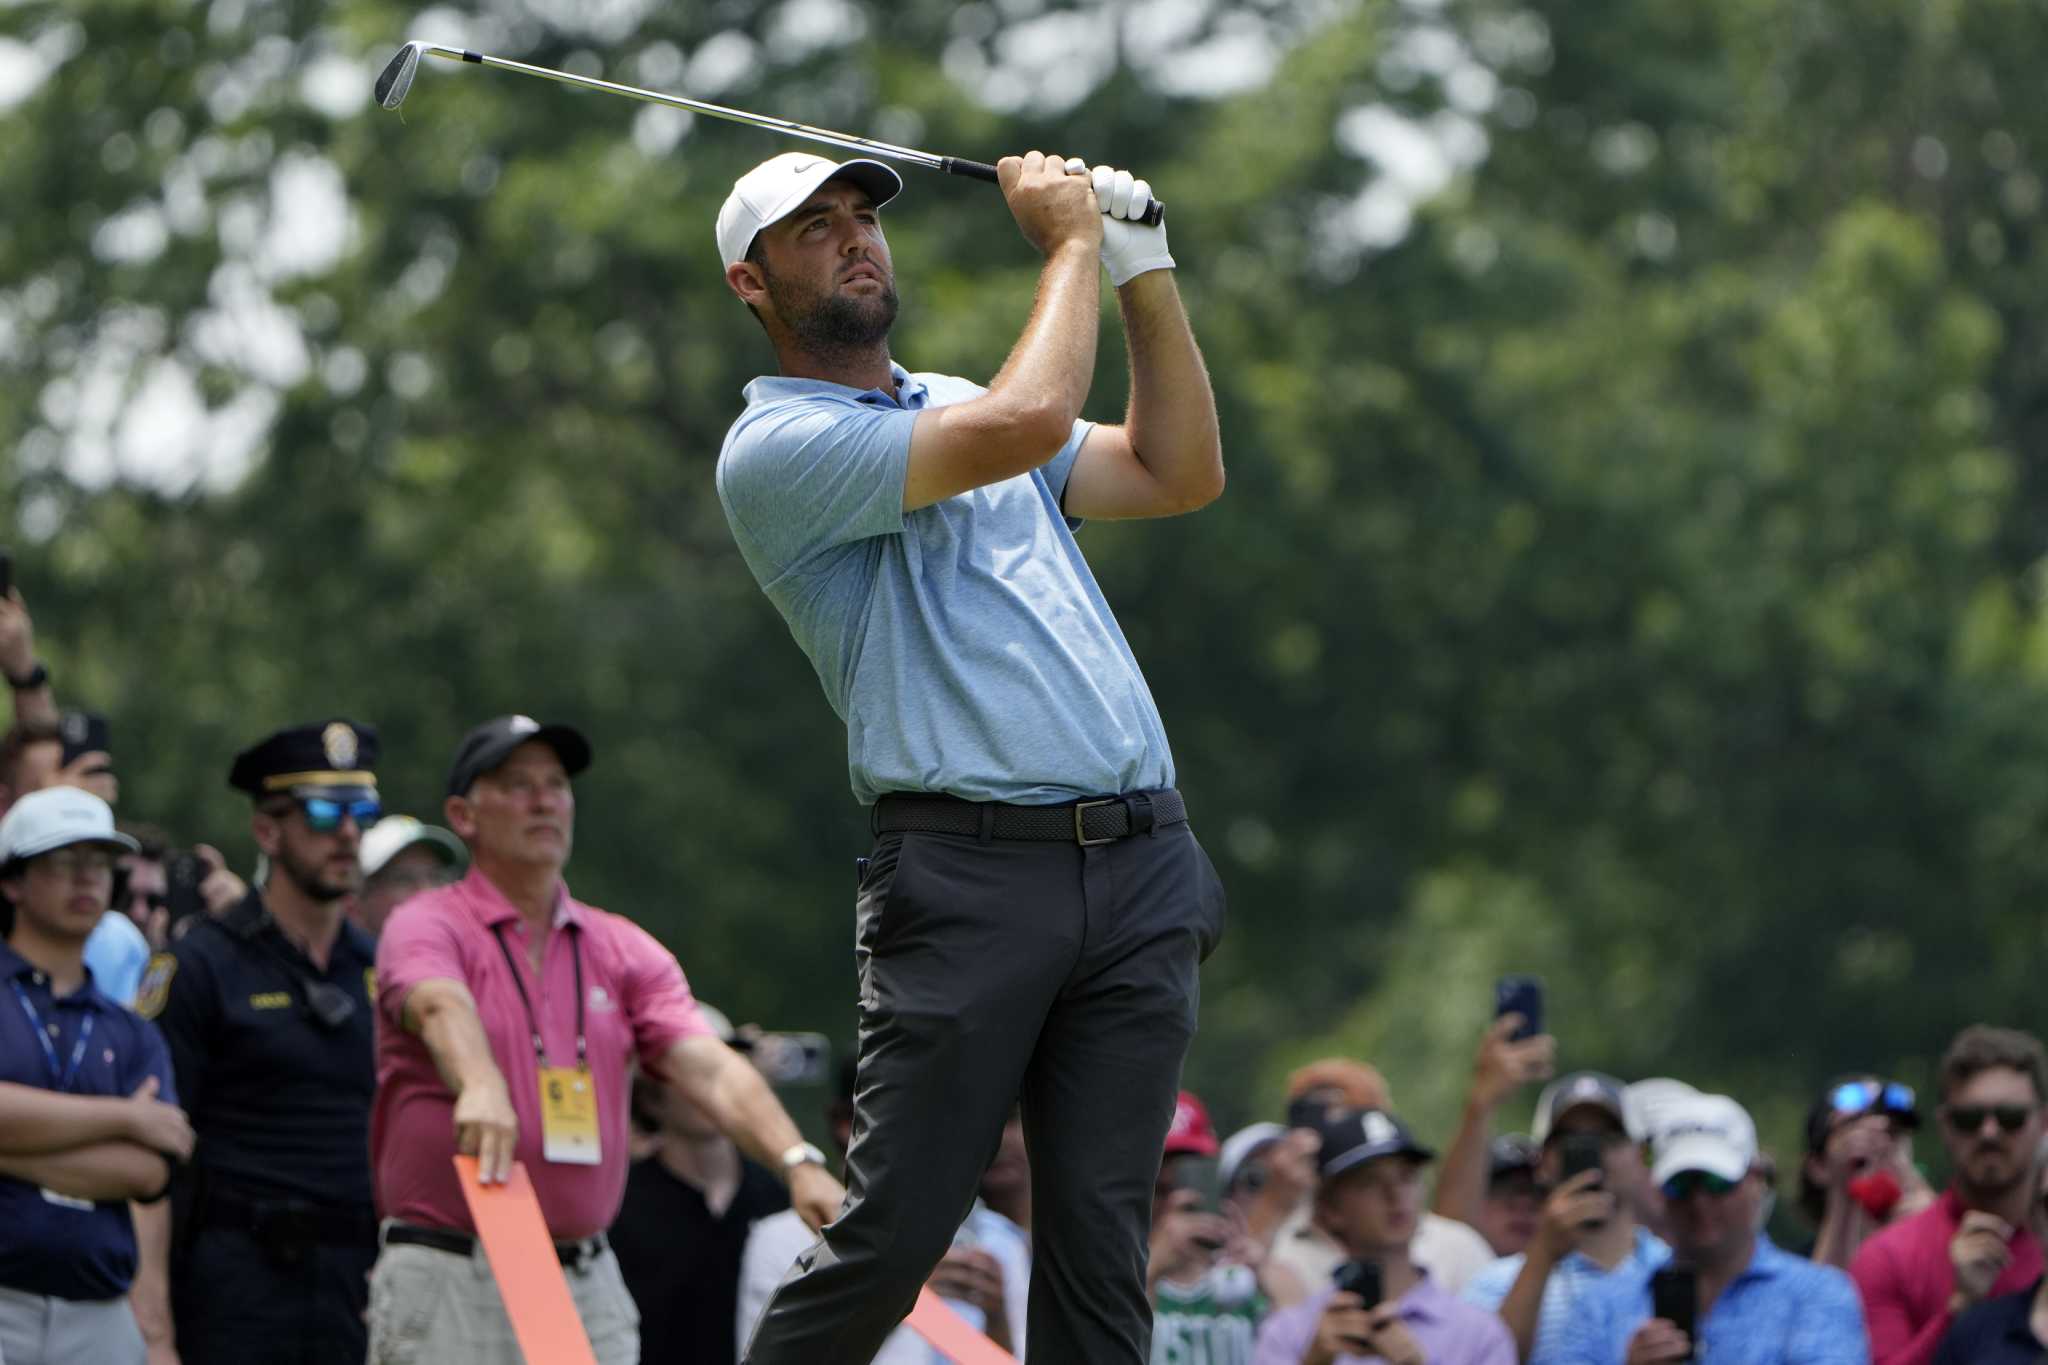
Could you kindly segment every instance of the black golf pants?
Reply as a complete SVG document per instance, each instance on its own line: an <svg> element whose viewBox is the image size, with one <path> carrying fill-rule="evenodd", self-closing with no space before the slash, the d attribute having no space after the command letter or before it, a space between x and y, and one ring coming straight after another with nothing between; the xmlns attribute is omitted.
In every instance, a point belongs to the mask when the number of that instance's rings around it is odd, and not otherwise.
<svg viewBox="0 0 2048 1365"><path fill-rule="evenodd" d="M1039 1365L1147 1365L1151 1324L1145 1277L1152 1194L1199 1003L1197 968L1220 937L1225 904L1219 878L1184 822L1094 847L923 833L889 834L877 839L858 893L856 934L861 1026L847 1207L776 1292L746 1352L747 1365L866 1365L905 1316L972 1205L1013 1103L1020 1099L1033 1180L1033 1259L1027 1332L1028 1360Z"/></svg>

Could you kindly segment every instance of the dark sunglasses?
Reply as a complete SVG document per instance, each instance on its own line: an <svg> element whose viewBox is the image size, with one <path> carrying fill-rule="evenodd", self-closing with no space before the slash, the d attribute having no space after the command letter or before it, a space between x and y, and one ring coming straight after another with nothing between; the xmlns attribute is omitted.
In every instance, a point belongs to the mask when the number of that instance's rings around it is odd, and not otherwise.
<svg viewBox="0 0 2048 1365"><path fill-rule="evenodd" d="M1858 1116L1875 1111L1891 1117L1909 1120L1917 1119L1916 1094L1911 1088L1901 1083L1861 1080L1842 1083L1828 1093L1829 1106L1839 1116Z"/></svg>
<svg viewBox="0 0 2048 1365"><path fill-rule="evenodd" d="M1993 1105L1989 1106L1950 1106L1944 1111L1947 1121L1959 1133L1972 1134L1979 1131L1988 1117L1995 1119L2000 1129L2007 1133L2017 1133L2035 1113L2033 1108L2021 1105Z"/></svg>
<svg viewBox="0 0 2048 1365"><path fill-rule="evenodd" d="M382 812L381 803L374 799L361 799L345 802L323 797L303 797L296 800L309 828L315 833L331 833L339 828L344 817L352 819L359 830L366 830L380 820Z"/></svg>
<svg viewBox="0 0 2048 1365"><path fill-rule="evenodd" d="M1705 1171L1681 1171L1663 1183L1662 1189L1666 1199L1672 1202L1682 1202L1701 1192L1717 1198L1726 1196L1735 1190L1739 1183Z"/></svg>

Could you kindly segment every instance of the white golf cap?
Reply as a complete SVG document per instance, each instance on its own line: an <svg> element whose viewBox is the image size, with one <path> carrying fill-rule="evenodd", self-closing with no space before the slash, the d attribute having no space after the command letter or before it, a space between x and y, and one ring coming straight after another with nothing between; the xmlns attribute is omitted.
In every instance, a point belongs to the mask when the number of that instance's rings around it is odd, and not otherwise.
<svg viewBox="0 0 2048 1365"><path fill-rule="evenodd" d="M1626 1089L1626 1099L1634 1117L1633 1129L1645 1141L1654 1142L1660 1131L1665 1118L1676 1106L1701 1094L1695 1087L1673 1078L1657 1077L1631 1083Z"/></svg>
<svg viewBox="0 0 2048 1365"><path fill-rule="evenodd" d="M448 830L427 824L410 815L387 815L362 833L359 848L359 863L364 877L374 876L406 849L423 844L433 848L448 866L461 866L467 862L467 850L458 838Z"/></svg>
<svg viewBox="0 0 2048 1365"><path fill-rule="evenodd" d="M112 810L102 798L75 787L57 786L29 793L16 802L0 822L0 863L32 858L73 844L94 844L129 852L139 851L137 840L116 830Z"/></svg>
<svg viewBox="0 0 2048 1365"><path fill-rule="evenodd" d="M871 159L859 158L836 163L825 157L792 151L768 159L739 178L719 212L715 234L725 267L744 259L757 233L796 210L822 183L841 175L865 190L878 208L902 190L902 179L889 166Z"/></svg>
<svg viewBox="0 0 2048 1365"><path fill-rule="evenodd" d="M1271 1122L1256 1122L1234 1133L1222 1143L1219 1158L1219 1179L1223 1188L1228 1188L1246 1161L1265 1147L1286 1136L1289 1130L1282 1124Z"/></svg>
<svg viewBox="0 0 2048 1365"><path fill-rule="evenodd" d="M1700 1171L1731 1181L1740 1180L1749 1172L1757 1156L1757 1138L1752 1118L1738 1103L1725 1096L1701 1094L1677 1100L1660 1114L1659 1130L1653 1142L1652 1181L1660 1186L1681 1172Z"/></svg>

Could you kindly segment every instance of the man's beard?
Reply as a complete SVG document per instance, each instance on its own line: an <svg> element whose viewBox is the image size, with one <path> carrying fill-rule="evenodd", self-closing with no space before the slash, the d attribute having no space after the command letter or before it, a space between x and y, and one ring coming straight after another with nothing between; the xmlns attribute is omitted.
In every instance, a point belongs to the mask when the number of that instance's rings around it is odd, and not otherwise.
<svg viewBox="0 0 2048 1365"><path fill-rule="evenodd" d="M282 849L272 861L307 899L319 904L328 904L358 889L354 884L337 885L324 877L322 864L303 862L288 850Z"/></svg>
<svg viewBox="0 0 2048 1365"><path fill-rule="evenodd" d="M827 357L870 350L888 337L898 313L899 301L892 283L884 281L881 294L869 297L850 297L833 290L820 294L802 289L771 274L763 264L764 281L777 314L789 328L798 344L807 352Z"/></svg>

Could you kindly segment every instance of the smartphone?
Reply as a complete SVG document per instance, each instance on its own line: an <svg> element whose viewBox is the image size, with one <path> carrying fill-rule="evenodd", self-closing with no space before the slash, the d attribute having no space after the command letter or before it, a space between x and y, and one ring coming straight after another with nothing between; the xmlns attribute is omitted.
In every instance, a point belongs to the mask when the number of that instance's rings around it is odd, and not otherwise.
<svg viewBox="0 0 2048 1365"><path fill-rule="evenodd" d="M1542 980L1535 976L1507 975L1499 978L1495 985L1495 1019L1511 1013L1522 1015L1522 1021L1511 1035L1511 1041L1520 1041L1544 1033L1544 990Z"/></svg>
<svg viewBox="0 0 2048 1365"><path fill-rule="evenodd" d="M1698 1290L1696 1272L1690 1269L1667 1267L1656 1271L1651 1278L1653 1316L1671 1322L1691 1340L1695 1334ZM1695 1340L1693 1352L1686 1359L1697 1358L1697 1344Z"/></svg>
<svg viewBox="0 0 2048 1365"><path fill-rule="evenodd" d="M1600 1179L1593 1182L1595 1189L1604 1186L1604 1140L1593 1134L1572 1133L1562 1136L1559 1144L1560 1152L1561 1184L1588 1171L1601 1172ZM1605 1220L1588 1220L1586 1227L1604 1226Z"/></svg>
<svg viewBox="0 0 2048 1365"><path fill-rule="evenodd" d="M1568 1181L1587 1171L1604 1171L1604 1140L1594 1134L1570 1133L1560 1138L1561 1181Z"/></svg>
<svg viewBox="0 0 2048 1365"><path fill-rule="evenodd" d="M1172 1182L1176 1191L1185 1190L1196 1192L1199 1201L1192 1211L1209 1214L1221 1213L1221 1186L1219 1161L1215 1158L1188 1155L1173 1159ZM1211 1252L1219 1251L1223 1244L1221 1239L1206 1237L1195 1238L1196 1244Z"/></svg>
<svg viewBox="0 0 2048 1365"><path fill-rule="evenodd" d="M106 717L98 713L75 710L63 712L59 725L59 735L62 747L61 766L68 766L84 754L97 751L111 754L110 726Z"/></svg>
<svg viewBox="0 0 2048 1365"><path fill-rule="evenodd" d="M166 888L165 904L170 924L175 925L194 915L203 913L206 907L199 887L210 873L210 866L190 849L170 853L165 862Z"/></svg>
<svg viewBox="0 0 2048 1365"><path fill-rule="evenodd" d="M1379 1263L1353 1260L1341 1264L1334 1273L1334 1280L1338 1291L1357 1295L1365 1309L1369 1310L1378 1306L1384 1297L1383 1275ZM1370 1343L1360 1338L1347 1338L1347 1344L1362 1353L1370 1348Z"/></svg>
<svg viewBox="0 0 2048 1365"><path fill-rule="evenodd" d="M1305 1096L1291 1102L1286 1112L1286 1126L1291 1129L1307 1128L1319 1130L1324 1122L1330 1107L1326 1102Z"/></svg>
<svg viewBox="0 0 2048 1365"><path fill-rule="evenodd" d="M777 1085L821 1085L828 1079L831 1061L830 1040L820 1033L793 1032L789 1033L765 1033L753 1041L750 1055L752 1062L766 1079Z"/></svg>
<svg viewBox="0 0 2048 1365"><path fill-rule="evenodd" d="M11 550L0 549L0 597L6 596L13 590L13 559Z"/></svg>

